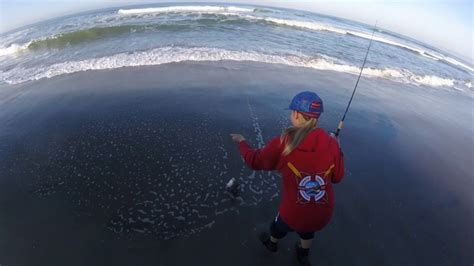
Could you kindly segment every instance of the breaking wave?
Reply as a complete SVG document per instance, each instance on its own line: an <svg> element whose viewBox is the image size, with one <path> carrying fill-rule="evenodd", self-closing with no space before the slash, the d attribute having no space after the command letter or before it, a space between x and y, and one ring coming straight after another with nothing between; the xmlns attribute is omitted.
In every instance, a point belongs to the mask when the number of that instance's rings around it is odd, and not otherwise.
<svg viewBox="0 0 474 266"><path fill-rule="evenodd" d="M372 35L371 34L343 29L319 23L315 22L307 21L291 20L274 18L270 17L260 17L249 15L244 16L250 19L265 21L274 24L307 29L319 31L326 31L341 34L355 36L361 38L367 39L371 39ZM397 42L382 37L374 36L373 39L375 41L399 47L409 51L413 52L430 59L438 61L438 60L442 60L454 65L467 69L472 72L474 72L474 68L467 65L452 58L440 55L431 54L426 51L422 49Z"/></svg>
<svg viewBox="0 0 474 266"><path fill-rule="evenodd" d="M189 27L185 25L173 24L157 24L155 25L129 25L105 27L98 27L60 34L44 39L32 41L27 48L33 50L43 48L61 48L70 45L74 45L109 37L113 37L128 33L164 30L176 30Z"/></svg>
<svg viewBox="0 0 474 266"><path fill-rule="evenodd" d="M125 67L146 66L158 65L177 62L192 61L247 61L274 64L281 64L296 67L303 67L321 70L327 70L352 74L357 75L361 69L357 66L348 65L336 63L327 56L313 57L305 55L282 55L266 54L253 51L237 51L215 48L208 48L202 47L188 48L182 47L169 46L152 49L148 51L143 51L131 53L121 53L109 56L78 61L72 61L60 63L38 68L28 68L16 69L4 72L0 72L0 76L3 81L10 84L16 84L39 79L55 77L55 76L91 70L98 70L113 69ZM452 79L448 79L436 76L426 75L421 76L410 72L411 71L386 68L382 69L372 68L365 68L363 74L365 76L379 78L383 78L406 83L436 87L445 86L453 86L459 82Z"/></svg>
<svg viewBox="0 0 474 266"><path fill-rule="evenodd" d="M100 27L87 29L66 33L56 35L43 39L33 41L28 45L28 49L36 50L42 48L61 48L68 45L73 45L104 38L114 36L120 35L124 33L143 30L143 26L114 26L110 27Z"/></svg>
<svg viewBox="0 0 474 266"><path fill-rule="evenodd" d="M263 17L251 15L247 13L262 12L262 9L253 9L228 6L230 7L210 6L170 6L172 7L150 8L140 9L118 10L119 14L135 15L180 12L190 13L194 12L199 13L215 13L230 16L237 16L249 20L265 22L272 24L307 29L318 31L325 31L354 36L366 39L371 39L371 34L343 29L312 21L306 21L285 19L270 17ZM422 56L436 61L441 60L449 64L466 69L474 73L474 68L471 67L459 61L449 57L429 53L421 48L411 46L381 37L374 36L372 40L398 47L416 53Z"/></svg>
<svg viewBox="0 0 474 266"><path fill-rule="evenodd" d="M360 38L369 39L371 38L371 34L343 29L312 21L306 21L285 19L270 17L261 17L247 14L256 12L265 13L273 13L273 10L254 8L247 8L231 6L226 7L220 6L171 6L167 7L150 8L136 9L120 9L117 14L124 15L142 15L151 14L174 13L205 13L218 14L232 16L239 16L239 17L255 21L261 21L276 25L280 25L307 29L319 31L325 31L355 36ZM399 47L406 50L413 52L425 57L436 61L441 60L445 62L468 70L474 73L474 68L467 65L452 58L439 55L432 54L420 48L411 46L381 37L375 36L373 38L375 41Z"/></svg>
<svg viewBox="0 0 474 266"><path fill-rule="evenodd" d="M13 55L21 52L27 50L31 42L27 42L29 43L22 44L18 44L14 43L7 47L0 48L0 56Z"/></svg>
<svg viewBox="0 0 474 266"><path fill-rule="evenodd" d="M124 15L137 15L150 14L173 13L190 13L194 12L199 13L214 13L237 12L235 13L244 12L254 12L255 9L231 6L224 6L226 7L220 6L171 6L167 7L148 8L134 9L120 9L117 14Z"/></svg>

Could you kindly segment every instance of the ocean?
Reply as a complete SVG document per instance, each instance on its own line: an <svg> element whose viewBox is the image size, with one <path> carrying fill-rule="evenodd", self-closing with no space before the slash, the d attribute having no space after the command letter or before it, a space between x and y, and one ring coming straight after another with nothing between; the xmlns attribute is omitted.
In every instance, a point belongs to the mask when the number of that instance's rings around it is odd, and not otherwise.
<svg viewBox="0 0 474 266"><path fill-rule="evenodd" d="M357 74L373 31L374 27L338 18L303 11L250 6L154 5L96 11L55 19L25 27L2 35L0 43L0 82L14 84L88 70L111 69L129 66L155 65L186 61L217 61L221 60L248 61L306 67L315 69ZM474 69L472 65L431 46L383 29L376 29L374 41L364 74L367 77L395 80L401 83L452 89L472 93L472 76Z"/></svg>
<svg viewBox="0 0 474 266"><path fill-rule="evenodd" d="M0 63L0 265L295 265L293 246L297 239L295 233L280 242L279 254L267 254L255 236L275 218L280 197L280 177L278 172L252 171L243 162L229 134L242 133L253 147L258 148L290 126L289 112L284 110L297 92L308 90L317 92L325 103L319 126L329 131L336 127L350 97L372 34L372 26L314 13L269 7L232 5L165 4L116 8L84 13L46 21L3 34L1 38ZM472 199L474 146L472 66L461 59L418 41L378 28L359 86L341 134L341 144L345 158L346 175L341 183L334 186L336 205L331 223L316 235L310 257L315 265L472 265L474 240L474 203ZM224 189L231 177L241 184L239 197L233 198Z"/></svg>

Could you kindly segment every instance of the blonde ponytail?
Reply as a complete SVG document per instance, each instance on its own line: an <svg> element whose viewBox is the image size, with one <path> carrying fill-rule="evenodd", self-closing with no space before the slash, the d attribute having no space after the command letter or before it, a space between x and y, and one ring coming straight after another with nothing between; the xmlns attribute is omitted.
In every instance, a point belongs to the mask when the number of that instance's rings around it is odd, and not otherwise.
<svg viewBox="0 0 474 266"><path fill-rule="evenodd" d="M305 138L312 130L316 128L318 123L318 119L311 117L304 116L306 120L304 124L300 127L291 127L285 130L281 135L280 139L281 143L285 143L285 147L282 153L285 156L292 152Z"/></svg>

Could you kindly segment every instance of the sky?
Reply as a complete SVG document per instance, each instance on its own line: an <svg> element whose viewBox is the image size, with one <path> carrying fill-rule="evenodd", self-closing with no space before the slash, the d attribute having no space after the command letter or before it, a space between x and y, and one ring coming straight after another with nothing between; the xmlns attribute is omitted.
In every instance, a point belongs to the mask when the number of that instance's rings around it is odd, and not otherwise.
<svg viewBox="0 0 474 266"><path fill-rule="evenodd" d="M241 0L229 1L222 0L214 2L228 3L245 3L299 9L340 17L372 25L377 21L379 27L405 35L450 52L473 63L474 57L474 12L472 0L337 0L282 0L278 1L264 0L251 1L247 0ZM95 9L118 6L138 4L144 4L173 1L131 0L127 1L119 0L84 0L80 1L74 0L0 0L0 32L8 31L18 27L54 17ZM212 0L202 1L198 0L192 1L178 1L181 2L213 2Z"/></svg>

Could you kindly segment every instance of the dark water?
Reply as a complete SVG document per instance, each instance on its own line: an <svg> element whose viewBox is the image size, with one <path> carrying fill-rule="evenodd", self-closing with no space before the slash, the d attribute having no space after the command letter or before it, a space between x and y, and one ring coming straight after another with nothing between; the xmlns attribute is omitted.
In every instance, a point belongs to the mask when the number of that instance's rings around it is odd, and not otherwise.
<svg viewBox="0 0 474 266"><path fill-rule="evenodd" d="M253 172L245 167L229 134L242 133L255 148L279 133L288 125L288 112L283 110L296 92L309 89L318 92L326 104L321 126L330 129L336 125L348 99L355 76L273 65L223 62L219 63L189 63L82 73L0 88L0 264L8 265L294 265L292 246L296 240L296 235L284 240L278 255L267 255L255 238L257 231L265 229L276 213L279 197L279 177L277 173ZM472 117L471 100L460 93L399 85L391 81L362 80L342 135L342 145L345 153L347 172L344 182L336 186L336 210L331 224L317 235L310 258L319 265L472 265L474 208L471 191L474 181L470 167L473 161L472 128L462 128ZM234 176L242 182L241 197L232 200L225 192L225 183Z"/></svg>

